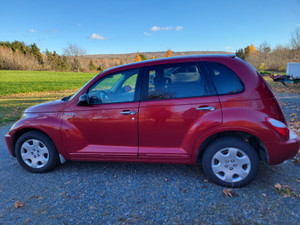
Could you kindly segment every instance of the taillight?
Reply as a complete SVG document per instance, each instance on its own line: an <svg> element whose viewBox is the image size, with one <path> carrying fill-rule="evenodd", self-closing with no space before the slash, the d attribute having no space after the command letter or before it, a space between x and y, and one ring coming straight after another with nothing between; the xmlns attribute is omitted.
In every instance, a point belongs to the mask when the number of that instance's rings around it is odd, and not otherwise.
<svg viewBox="0 0 300 225"><path fill-rule="evenodd" d="M286 137L289 135L289 129L285 124L278 120L271 118L266 118L267 123L278 133L283 136Z"/></svg>

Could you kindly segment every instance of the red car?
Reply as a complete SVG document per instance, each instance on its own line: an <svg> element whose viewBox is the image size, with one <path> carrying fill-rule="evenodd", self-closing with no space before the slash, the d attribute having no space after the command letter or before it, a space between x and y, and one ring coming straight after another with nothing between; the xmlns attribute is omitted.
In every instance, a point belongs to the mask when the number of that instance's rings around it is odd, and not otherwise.
<svg viewBox="0 0 300 225"><path fill-rule="evenodd" d="M233 55L204 55L198 56L176 57L144 61L112 68L99 74L74 95L52 102L37 105L26 110L21 120L15 123L5 138L10 154L16 156L21 166L32 172L47 172L66 160L105 161L194 164L201 162L206 176L220 185L235 187L244 186L254 179L257 173L260 159L271 165L280 163L296 155L299 147L299 137L287 127L283 113L271 89L255 69L249 64Z"/></svg>

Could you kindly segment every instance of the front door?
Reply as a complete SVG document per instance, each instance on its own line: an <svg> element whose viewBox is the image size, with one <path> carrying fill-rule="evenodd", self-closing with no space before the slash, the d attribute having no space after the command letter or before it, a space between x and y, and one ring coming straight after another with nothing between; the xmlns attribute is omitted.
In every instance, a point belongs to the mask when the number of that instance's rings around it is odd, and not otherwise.
<svg viewBox="0 0 300 225"><path fill-rule="evenodd" d="M64 145L71 159L103 160L107 159L112 160L115 156L117 160L129 158L136 159L138 151L138 138L137 127L138 109L139 103L136 99L136 86L139 69L131 69L106 76L101 79L90 87L87 92L88 97L90 104L86 106L73 105L70 109L66 109L63 116L62 133Z"/></svg>

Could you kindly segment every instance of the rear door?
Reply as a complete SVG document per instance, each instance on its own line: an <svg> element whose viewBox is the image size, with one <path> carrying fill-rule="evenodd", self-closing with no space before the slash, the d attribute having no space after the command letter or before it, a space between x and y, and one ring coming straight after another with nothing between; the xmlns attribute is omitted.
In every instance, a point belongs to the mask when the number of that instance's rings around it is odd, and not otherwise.
<svg viewBox="0 0 300 225"><path fill-rule="evenodd" d="M146 67L143 79L142 100L140 104L139 115L139 157L142 159L151 159L167 161L184 161L189 159L192 155L194 144L201 134L212 128L221 124L222 120L221 108L219 99L212 85L207 78L199 64L195 63L179 63L172 64ZM180 73L175 72L180 70Z"/></svg>

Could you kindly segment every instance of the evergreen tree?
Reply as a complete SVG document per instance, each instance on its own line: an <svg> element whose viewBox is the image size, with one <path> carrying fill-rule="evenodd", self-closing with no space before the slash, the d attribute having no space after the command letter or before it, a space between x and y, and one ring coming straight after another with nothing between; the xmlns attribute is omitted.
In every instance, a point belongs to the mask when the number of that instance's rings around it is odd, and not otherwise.
<svg viewBox="0 0 300 225"><path fill-rule="evenodd" d="M97 68L94 64L92 60L90 60L89 64L89 68L90 70L95 71Z"/></svg>

